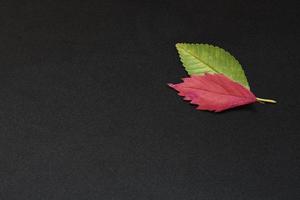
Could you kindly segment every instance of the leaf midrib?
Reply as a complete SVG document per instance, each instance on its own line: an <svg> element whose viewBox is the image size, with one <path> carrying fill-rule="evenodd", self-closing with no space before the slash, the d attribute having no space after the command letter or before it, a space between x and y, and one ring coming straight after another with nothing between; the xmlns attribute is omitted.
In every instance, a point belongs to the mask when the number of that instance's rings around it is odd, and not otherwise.
<svg viewBox="0 0 300 200"><path fill-rule="evenodd" d="M219 71L215 69L216 68L212 66L205 62L200 58L194 54L190 51L189 51L183 47L181 49L183 50L198 60L210 68L215 72L218 73L222 73L220 72Z"/></svg>
<svg viewBox="0 0 300 200"><path fill-rule="evenodd" d="M211 93L216 94L227 96L230 96L239 98L243 99L247 99L247 97L243 96L238 96L230 94L226 94L217 92L213 92L208 90L202 89L191 87L184 87L186 88L195 89L196 90L200 90Z"/></svg>

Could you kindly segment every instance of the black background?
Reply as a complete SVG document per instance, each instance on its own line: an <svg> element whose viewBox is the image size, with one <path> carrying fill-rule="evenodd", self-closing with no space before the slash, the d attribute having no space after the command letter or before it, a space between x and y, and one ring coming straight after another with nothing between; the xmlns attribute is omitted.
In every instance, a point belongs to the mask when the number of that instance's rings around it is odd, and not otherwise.
<svg viewBox="0 0 300 200"><path fill-rule="evenodd" d="M70 199L137 200L148 199L177 200L220 199L283 200L300 198L299 155L300 151L299 124L299 7L297 3L285 1L129 1L114 0L103 1L1 1L0 6L0 157L0 200L37 199ZM256 104L218 114L200 111L177 96L176 92L165 86L169 82L178 83L186 74L179 60L175 46L176 42L194 42L214 44L224 48L233 54L244 67L253 92L259 97L274 98L279 102L275 105Z"/></svg>

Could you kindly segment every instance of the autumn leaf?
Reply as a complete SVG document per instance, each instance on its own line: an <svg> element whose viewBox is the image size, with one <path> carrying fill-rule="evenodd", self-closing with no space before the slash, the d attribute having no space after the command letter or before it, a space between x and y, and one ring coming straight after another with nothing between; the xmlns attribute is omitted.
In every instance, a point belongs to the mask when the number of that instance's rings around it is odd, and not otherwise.
<svg viewBox="0 0 300 200"><path fill-rule="evenodd" d="M181 60L185 68L189 75L202 75L206 73L210 73L214 74L217 73L222 74L226 76L232 80L241 84L245 87L249 89L250 87L248 83L247 79L241 65L230 53L219 47L207 44L197 44L181 43L177 43L176 46Z"/></svg>
<svg viewBox="0 0 300 200"><path fill-rule="evenodd" d="M249 90L240 84L231 80L222 74L205 74L200 76L196 75L191 75L193 76L187 78L183 78L183 82L178 84L167 84L171 87L179 92L178 95L184 97L184 100L187 100L194 104L198 105L197 110L205 110L219 112L235 107L253 103L258 101L261 102L268 102L273 103L276 101L258 98Z"/></svg>

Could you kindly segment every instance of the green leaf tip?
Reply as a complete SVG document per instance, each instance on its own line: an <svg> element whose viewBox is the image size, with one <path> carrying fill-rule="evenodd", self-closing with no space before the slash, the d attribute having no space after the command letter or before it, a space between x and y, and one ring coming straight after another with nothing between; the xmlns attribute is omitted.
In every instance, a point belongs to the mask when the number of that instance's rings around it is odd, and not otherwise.
<svg viewBox="0 0 300 200"><path fill-rule="evenodd" d="M250 90L250 87L244 72L240 64L230 53L219 47L212 45L207 44L187 43L177 43L175 46L178 51L180 59L185 69L189 75L200 75L208 73L214 74L219 73L223 74L232 80L237 82L241 84Z"/></svg>

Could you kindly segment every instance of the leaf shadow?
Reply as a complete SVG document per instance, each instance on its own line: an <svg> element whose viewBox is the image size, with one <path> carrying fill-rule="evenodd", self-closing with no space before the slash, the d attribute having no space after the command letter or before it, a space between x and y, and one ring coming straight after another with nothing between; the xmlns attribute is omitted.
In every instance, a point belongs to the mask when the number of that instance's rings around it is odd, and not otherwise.
<svg viewBox="0 0 300 200"><path fill-rule="evenodd" d="M244 112L249 112L256 113L257 111L256 106L254 104L250 104L248 105L244 105L236 107L226 110L225 110L221 112L214 112L206 110L201 110L202 112L206 112L208 113L222 115L222 114L226 114L234 112L239 112L237 111ZM195 105L191 104L188 104L192 107L195 108Z"/></svg>
<svg viewBox="0 0 300 200"><path fill-rule="evenodd" d="M240 111L242 111L256 113L257 111L256 106L252 104L248 104L250 105L246 105L240 106L226 110L222 112L217 113L219 114L223 114L235 112Z"/></svg>

